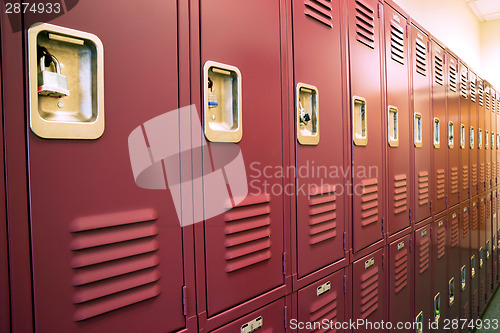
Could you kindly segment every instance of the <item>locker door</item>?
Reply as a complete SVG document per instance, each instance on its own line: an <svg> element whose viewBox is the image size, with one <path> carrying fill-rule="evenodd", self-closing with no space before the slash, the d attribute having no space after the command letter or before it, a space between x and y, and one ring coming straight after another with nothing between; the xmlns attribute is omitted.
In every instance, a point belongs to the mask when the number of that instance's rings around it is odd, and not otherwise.
<svg viewBox="0 0 500 333"><path fill-rule="evenodd" d="M5 203L5 186L4 177L0 181L0 199L2 203L0 206L0 296L0 331L5 332L10 332L10 321L9 278L8 244L7 239L7 225ZM0 155L0 174L4 174L4 152L2 148ZM2 120L3 118L2 84L0 80L0 114ZM3 131L3 120L0 129L0 137L4 138ZM0 77L2 77L2 66L0 61Z"/></svg>
<svg viewBox="0 0 500 333"><path fill-rule="evenodd" d="M359 319L363 319L372 322L380 322L386 318L385 312L386 308L385 280L384 259L384 247L357 261L352 264L353 276L353 282L352 286L353 290L353 307L352 318Z"/></svg>
<svg viewBox="0 0 500 333"><path fill-rule="evenodd" d="M443 215L443 216L434 220L432 227L432 264L433 286L432 291L433 311L431 321L438 321L441 323L444 318L448 318L447 315L448 311L447 300L448 289L447 272L446 270L448 258L446 248L447 215Z"/></svg>
<svg viewBox="0 0 500 333"><path fill-rule="evenodd" d="M188 266L192 259L183 260L184 232L179 222L170 192L141 189L135 183L131 172L127 138L134 129L165 111L178 109L177 36L177 1L162 2L147 0L138 5L121 1L110 1L103 7L101 1L91 0L80 3L68 13L52 20L50 24L94 34L100 39L105 49L103 63L93 63L98 74L104 71L106 113L104 134L96 140L42 139L29 130L28 140L33 276L35 327L36 332L102 332L140 330L151 332L177 331L187 327L182 302L184 281L184 265ZM74 123L85 122L86 116L73 108L84 107L92 97L77 89L78 81L83 85L86 60L96 57L101 47L98 42L78 53L79 44L85 48L88 42L77 37L69 38L45 27L29 43L45 45L53 55L66 65L64 73L68 79L70 96L62 98L58 104L51 100L39 100L45 111L59 106L52 119L54 126L65 126L64 119ZM132 51L142 53L137 63L147 62L147 66L134 66L126 55ZM86 129L81 128L64 133L71 137L81 135ZM136 24L110 24L110 22L136 22ZM76 120L73 112L80 113Z"/></svg>
<svg viewBox="0 0 500 333"><path fill-rule="evenodd" d="M260 330L263 332L283 332L284 328L286 306L285 299L281 298L261 308L227 324L217 329L210 331L215 333L232 332L237 332L248 333Z"/></svg>
<svg viewBox="0 0 500 333"><path fill-rule="evenodd" d="M469 114L470 118L469 135L470 140L469 145L470 151L469 158L470 180L470 197L475 196L478 192L479 188L478 179L478 157L479 153L478 144L478 116L477 97L476 78L476 74L469 70L469 87L470 91Z"/></svg>
<svg viewBox="0 0 500 333"><path fill-rule="evenodd" d="M415 294L415 305L414 320L418 320L419 316L422 316L422 322L427 323L433 319L432 286L431 263L431 223L429 223L414 232L415 248L415 262L415 286L414 290ZM427 325L424 325L424 332L429 330L428 329Z"/></svg>
<svg viewBox="0 0 500 333"><path fill-rule="evenodd" d="M295 98L296 128L297 133L295 142L297 170L314 169L318 171L297 180L297 218L296 222L298 275L301 277L344 257L343 238L345 224L344 203L346 194L341 186L343 182L342 173L334 174L327 170L332 166L343 166L344 149L343 145L345 133L343 123L342 92L340 22L339 12L340 2L328 3L327 8L317 7L312 1L300 2L293 2L293 18ZM319 141L310 145L299 137L300 131L304 131L310 123L317 119L306 120L299 117L300 107L308 108L305 102L309 94L300 87L303 83L315 87L317 91L316 109L318 113ZM311 50L322 49L311 57ZM328 13L329 19L323 18L324 13ZM309 113L313 110L305 110Z"/></svg>
<svg viewBox="0 0 500 333"><path fill-rule="evenodd" d="M470 249L469 253L470 263L470 275L471 279L470 298L470 302L471 306L470 310L471 314L471 319L476 319L479 313L479 247L480 249L479 240L479 197L477 196L471 199L470 216Z"/></svg>
<svg viewBox="0 0 500 333"><path fill-rule="evenodd" d="M488 215L487 210L487 197L486 193L479 195L479 239L478 260L479 288L479 314L483 311L485 305L486 291L487 272L486 265L486 228Z"/></svg>
<svg viewBox="0 0 500 333"><path fill-rule="evenodd" d="M390 260L389 267L389 302L388 307L389 311L388 316L388 320L393 323L402 322L412 322L414 319L412 315L413 311L413 300L414 296L413 279L413 253L411 240L412 236L411 234L392 242L389 246L389 256ZM410 332L411 330L406 331Z"/></svg>
<svg viewBox="0 0 500 333"><path fill-rule="evenodd" d="M459 282L456 286L457 290L460 290L460 298L459 296L460 304L460 318L469 319L470 317L470 297L469 293L471 288L470 263L470 210L469 201L465 201L460 207L460 263L459 267L460 271L460 278Z"/></svg>
<svg viewBox="0 0 500 333"><path fill-rule="evenodd" d="M486 285L485 287L486 291L485 302L487 302L491 295L492 277L492 272L493 268L492 263L492 206L492 200L493 200L491 191L488 190L486 200L486 213L485 234L484 257L485 263Z"/></svg>
<svg viewBox="0 0 500 333"><path fill-rule="evenodd" d="M235 305L251 299L283 284L283 241L284 235L282 179L263 171L265 166L280 171L282 164L282 136L280 42L280 13L279 1L265 1L237 2L226 0L200 1L201 67L212 61L237 68L241 74L241 94L232 98L241 98L242 109L241 116L242 136L238 144L245 162L248 185L248 195L241 204L221 215L206 220L204 229L205 243L205 257L199 260L205 260L206 300L208 317L223 311ZM204 207L210 209L210 197L205 196ZM235 94L236 89L228 89L218 94ZM202 86L205 91L209 83L208 79ZM214 75L214 85L218 78ZM222 68L222 73L229 73Z"/></svg>
<svg viewBox="0 0 500 333"><path fill-rule="evenodd" d="M457 319L461 318L460 303L460 285L461 281L460 268L460 254L461 250L459 245L460 243L460 221L459 217L460 211L460 207L459 207L448 213L448 224L446 229L447 237L447 272L446 276L447 290L446 297L443 304L448 310L448 314L447 318L452 319Z"/></svg>
<svg viewBox="0 0 500 333"><path fill-rule="evenodd" d="M432 39L431 44L432 74L432 122L433 164L432 179L436 186L432 196L432 210L434 214L441 212L446 209L447 179L447 145L446 104L445 73L445 58L444 49Z"/></svg>
<svg viewBox="0 0 500 333"><path fill-rule="evenodd" d="M352 157L354 195L353 199L353 250L358 251L382 239L382 221L384 214L383 195L384 181L382 164L384 123L385 116L382 111L381 78L380 66L381 60L380 43L381 39L380 20L378 16L378 10L379 2L375 0L348 0L349 24L349 42L351 98Z"/></svg>
<svg viewBox="0 0 500 333"><path fill-rule="evenodd" d="M500 185L500 91L497 91L496 96L496 113L493 117L494 120L493 120L496 124L497 131L496 136L496 143L495 147L496 153L496 158L497 180L497 184Z"/></svg>
<svg viewBox="0 0 500 333"><path fill-rule="evenodd" d="M431 71L429 63L430 55L428 47L429 40L427 35L413 25L411 25L411 44L413 96L412 119L413 130L414 172L413 176L414 192L414 198L415 222L422 221L430 216L430 198L431 190L434 186L434 181L430 179L431 173L432 133L431 135L432 121L430 109L430 81Z"/></svg>
<svg viewBox="0 0 500 333"><path fill-rule="evenodd" d="M321 323L325 320L332 324L345 322L345 306L344 277L345 275L344 268L298 291L297 310L298 314L297 318L298 322L306 322ZM312 332L317 331L316 329L304 329L299 332ZM336 330L336 332L343 332L343 330Z"/></svg>
<svg viewBox="0 0 500 333"><path fill-rule="evenodd" d="M491 160L491 188L497 187L497 156L496 151L497 147L496 140L497 134L496 111L497 107L496 106L496 91L491 86L490 106L491 104L490 121L490 131L491 131L490 135L491 139L490 138Z"/></svg>
<svg viewBox="0 0 500 333"><path fill-rule="evenodd" d="M485 128L484 148L485 150L485 166L486 170L485 181L485 190L489 190L491 187L492 170L491 169L491 144L492 146L491 137L492 130L491 127L491 88L489 84L484 80L484 106Z"/></svg>
<svg viewBox="0 0 500 333"><path fill-rule="evenodd" d="M460 156L460 163L461 167L460 172L460 198L462 202L469 198L470 188L470 176L469 178L470 170L469 166L470 136L470 130L469 99L470 97L468 85L468 68L461 62L459 62L460 82L460 122L459 135L456 136L459 140Z"/></svg>
<svg viewBox="0 0 500 333"><path fill-rule="evenodd" d="M409 62L408 49L407 22L405 17L389 6L385 6L384 15L386 75L387 95L385 109L388 118L386 136L388 179L387 185L388 225L388 230L391 234L410 226L409 207L411 190L410 185L410 146L411 142L409 102L409 73L408 66Z"/></svg>
<svg viewBox="0 0 500 333"><path fill-rule="evenodd" d="M446 53L446 74L447 80L446 89L447 93L446 98L447 111L446 130L446 143L448 154L448 166L449 174L448 181L447 204L449 208L459 203L459 180L461 171L459 163L460 153L460 117L458 79L458 62L456 58L449 53Z"/></svg>
<svg viewBox="0 0 500 333"><path fill-rule="evenodd" d="M478 186L478 192L481 193L485 191L486 185L486 158L485 135L486 130L485 115L485 102L484 81L478 77L477 80L477 107L478 123L477 136L478 158L478 169L479 173Z"/></svg>

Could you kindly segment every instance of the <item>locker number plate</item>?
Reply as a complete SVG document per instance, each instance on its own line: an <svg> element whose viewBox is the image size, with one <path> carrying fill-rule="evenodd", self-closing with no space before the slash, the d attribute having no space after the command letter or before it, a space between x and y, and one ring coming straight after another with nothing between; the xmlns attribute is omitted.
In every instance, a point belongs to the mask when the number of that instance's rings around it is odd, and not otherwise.
<svg viewBox="0 0 500 333"><path fill-rule="evenodd" d="M317 287L317 296L319 296L325 293L331 289L331 283L330 281Z"/></svg>
<svg viewBox="0 0 500 333"><path fill-rule="evenodd" d="M365 262L365 269L367 269L372 266L374 265L375 261L375 259L373 258L370 259Z"/></svg>

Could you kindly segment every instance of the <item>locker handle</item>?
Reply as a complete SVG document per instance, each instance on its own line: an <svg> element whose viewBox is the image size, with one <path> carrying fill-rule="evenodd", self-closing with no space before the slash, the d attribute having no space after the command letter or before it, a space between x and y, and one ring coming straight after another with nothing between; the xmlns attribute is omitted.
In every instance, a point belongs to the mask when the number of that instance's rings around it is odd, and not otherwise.
<svg viewBox="0 0 500 333"><path fill-rule="evenodd" d="M482 133L482 129L480 128L478 128L478 149L482 149L483 140Z"/></svg>
<svg viewBox="0 0 500 333"><path fill-rule="evenodd" d="M486 243L486 259L489 260L490 256L490 243L489 239Z"/></svg>
<svg viewBox="0 0 500 333"><path fill-rule="evenodd" d="M297 140L302 145L318 145L320 137L319 126L319 95L317 87L303 83L298 83L296 90L296 111L297 117L296 121L297 125Z"/></svg>
<svg viewBox="0 0 500 333"><path fill-rule="evenodd" d="M454 123L451 121L449 121L448 124L448 147L451 149L455 148L454 147Z"/></svg>
<svg viewBox="0 0 500 333"><path fill-rule="evenodd" d="M434 322L439 322L440 316L440 292L438 292L434 297Z"/></svg>
<svg viewBox="0 0 500 333"><path fill-rule="evenodd" d="M494 149L495 147L495 134L493 133L491 133L491 149Z"/></svg>
<svg viewBox="0 0 500 333"><path fill-rule="evenodd" d="M440 148L440 119L436 117L435 116L433 123L434 126L433 127L434 130L433 137L434 148Z"/></svg>
<svg viewBox="0 0 500 333"><path fill-rule="evenodd" d="M465 141L466 143L465 134L465 125L463 124L461 124L460 129L460 148L463 149L465 148Z"/></svg>
<svg viewBox="0 0 500 333"><path fill-rule="evenodd" d="M461 290L462 292L465 291L466 287L466 267L464 264L461 268Z"/></svg>
<svg viewBox="0 0 500 333"><path fill-rule="evenodd" d="M390 147L398 147L399 145L399 119L398 108L394 106L390 105L389 107L388 105L388 143Z"/></svg>
<svg viewBox="0 0 500 333"><path fill-rule="evenodd" d="M416 333L423 333L423 328L424 316L423 311L420 311L420 312L417 316L415 320L416 324L417 322L416 329Z"/></svg>
<svg viewBox="0 0 500 333"><path fill-rule="evenodd" d="M470 149L473 149L474 148L475 138L474 127L472 126L470 126Z"/></svg>
<svg viewBox="0 0 500 333"><path fill-rule="evenodd" d="M367 104L365 99L357 96L353 96L352 106L353 110L353 141L356 146L366 146L368 138L367 135Z"/></svg>
<svg viewBox="0 0 500 333"><path fill-rule="evenodd" d="M454 303L455 297L455 282L454 278L451 278L449 281L449 307L452 307Z"/></svg>
<svg viewBox="0 0 500 333"><path fill-rule="evenodd" d="M474 254L471 258L471 279L474 279L476 274L476 265L475 256Z"/></svg>
<svg viewBox="0 0 500 333"><path fill-rule="evenodd" d="M419 113L415 113L414 116L414 145L417 149L422 147L423 137L423 131L422 133L423 128L422 119L422 115Z"/></svg>
<svg viewBox="0 0 500 333"><path fill-rule="evenodd" d="M489 148L489 133L486 129L485 134L485 149Z"/></svg>
<svg viewBox="0 0 500 333"><path fill-rule="evenodd" d="M484 262L484 250L481 246L479 249L479 267L480 269L483 268Z"/></svg>

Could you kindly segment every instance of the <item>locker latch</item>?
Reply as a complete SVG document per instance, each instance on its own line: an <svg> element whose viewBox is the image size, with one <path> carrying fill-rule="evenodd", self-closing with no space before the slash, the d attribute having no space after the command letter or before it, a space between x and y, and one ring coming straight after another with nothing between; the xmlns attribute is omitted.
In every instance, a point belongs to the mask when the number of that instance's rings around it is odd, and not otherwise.
<svg viewBox="0 0 500 333"><path fill-rule="evenodd" d="M461 124L460 129L460 148L463 149L465 148L466 139L465 138L465 125L463 124Z"/></svg>
<svg viewBox="0 0 500 333"><path fill-rule="evenodd" d="M475 278L476 270L476 259L474 254L471 258L471 279L474 279Z"/></svg>
<svg viewBox="0 0 500 333"><path fill-rule="evenodd" d="M490 256L490 243L489 239L486 243L486 259L489 260Z"/></svg>
<svg viewBox="0 0 500 333"><path fill-rule="evenodd" d="M451 121L449 121L448 124L448 146L450 149L454 148L454 123Z"/></svg>
<svg viewBox="0 0 500 333"><path fill-rule="evenodd" d="M440 148L440 119L436 117L434 119L433 125L434 123L433 129L434 127L433 140L434 148Z"/></svg>
<svg viewBox="0 0 500 333"><path fill-rule="evenodd" d="M478 130L478 149L482 149L483 140L482 137L482 130L480 127Z"/></svg>
<svg viewBox="0 0 500 333"><path fill-rule="evenodd" d="M296 91L297 133L297 139L300 144L305 145L317 145L319 142L319 96L318 89L314 86L298 82Z"/></svg>
<svg viewBox="0 0 500 333"><path fill-rule="evenodd" d="M423 333L423 326L424 318L423 311L421 311L417 316L415 320L416 324L416 333Z"/></svg>
<svg viewBox="0 0 500 333"><path fill-rule="evenodd" d="M479 268L482 268L484 264L484 251L482 247L480 247L479 250Z"/></svg>
<svg viewBox="0 0 500 333"><path fill-rule="evenodd" d="M398 147L399 145L399 134L398 113L398 108L394 106L389 106L388 109L388 143L390 147Z"/></svg>
<svg viewBox="0 0 500 333"><path fill-rule="evenodd" d="M368 137L367 136L367 104L365 99L357 96L353 96L352 107L353 116L352 114L353 126L353 141L356 146L366 146Z"/></svg>
<svg viewBox="0 0 500 333"><path fill-rule="evenodd" d="M461 291L465 291L466 287L466 267L464 264L461 268Z"/></svg>
<svg viewBox="0 0 500 333"><path fill-rule="evenodd" d="M472 126L470 126L470 149L473 149L474 147L475 135L474 131L474 127Z"/></svg>
<svg viewBox="0 0 500 333"><path fill-rule="evenodd" d="M440 292L438 292L434 297L434 322L439 322L440 316Z"/></svg>
<svg viewBox="0 0 500 333"><path fill-rule="evenodd" d="M454 303L455 297L455 282L454 278L451 278L449 281L449 286L448 290L449 296L449 307L452 307Z"/></svg>
<svg viewBox="0 0 500 333"><path fill-rule="evenodd" d="M422 127L423 129L422 119L422 115L419 113L415 113L414 116L414 145L417 149L418 148L422 147L423 140Z"/></svg>

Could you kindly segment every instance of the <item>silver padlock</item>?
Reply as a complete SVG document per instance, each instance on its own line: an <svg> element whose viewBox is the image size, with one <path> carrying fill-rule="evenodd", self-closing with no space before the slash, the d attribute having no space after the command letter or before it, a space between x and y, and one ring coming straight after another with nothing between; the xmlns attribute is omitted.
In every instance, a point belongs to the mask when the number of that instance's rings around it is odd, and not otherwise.
<svg viewBox="0 0 500 333"><path fill-rule="evenodd" d="M65 96L69 96L70 94L67 81L67 77L61 74L61 67L59 61L52 55L52 60L56 69L56 72L46 71L45 68L45 56L40 57L40 66L41 70L38 74L38 94L43 96L56 97L60 98Z"/></svg>

